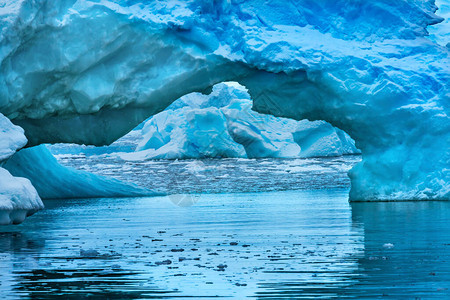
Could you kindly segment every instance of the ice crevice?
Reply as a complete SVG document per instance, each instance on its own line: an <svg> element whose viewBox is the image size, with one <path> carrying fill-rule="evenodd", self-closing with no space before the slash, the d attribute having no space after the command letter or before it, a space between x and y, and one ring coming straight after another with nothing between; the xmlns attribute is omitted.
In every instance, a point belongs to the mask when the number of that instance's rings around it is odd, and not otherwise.
<svg viewBox="0 0 450 300"><path fill-rule="evenodd" d="M358 1L351 5L345 0L305 1L174 1L131 1L118 0L84 1L7 0L0 11L0 112L25 131L29 146L46 143L67 142L101 145L112 143L150 116L163 110L179 97L192 92L206 92L215 84L226 81L237 81L247 88L253 101L253 109L259 112L294 119L324 120L348 133L362 151L363 161L350 171L351 185L350 201L395 200L450 200L450 122L449 115L450 99L449 48L426 37L428 27L443 21L433 1ZM433 38L448 36L445 27L434 33Z"/></svg>

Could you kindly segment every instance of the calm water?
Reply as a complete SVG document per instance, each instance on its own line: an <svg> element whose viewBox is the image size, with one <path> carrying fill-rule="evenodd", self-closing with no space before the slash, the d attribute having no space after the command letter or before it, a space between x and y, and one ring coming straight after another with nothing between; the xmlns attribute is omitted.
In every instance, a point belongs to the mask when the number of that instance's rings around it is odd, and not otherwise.
<svg viewBox="0 0 450 300"><path fill-rule="evenodd" d="M213 194L144 198L63 200L46 201L47 209L29 218L23 225L0 227L0 295L10 298L29 298L52 297L79 298L89 296L100 299L150 298L209 298L218 297L280 299L325 298L404 298L409 299L450 298L450 202L378 203L347 203L347 189L224 194Z"/></svg>
<svg viewBox="0 0 450 300"><path fill-rule="evenodd" d="M346 173L361 157L356 156L304 159L240 159L126 162L109 153L133 146L131 138L102 148L71 146L54 146L53 150L62 164L135 183L171 195L166 197L142 198L57 200L46 201L46 209L29 218L19 226L0 227L0 295L8 298L50 298L78 299L87 297L101 299L191 299L224 297L237 298L286 299L339 298L450 299L450 202L382 203L348 203L347 197L350 184Z"/></svg>

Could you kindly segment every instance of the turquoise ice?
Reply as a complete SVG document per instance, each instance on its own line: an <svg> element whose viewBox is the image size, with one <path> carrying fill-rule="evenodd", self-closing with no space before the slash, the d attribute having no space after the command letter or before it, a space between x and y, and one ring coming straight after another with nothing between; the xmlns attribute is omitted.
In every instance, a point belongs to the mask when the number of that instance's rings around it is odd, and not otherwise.
<svg viewBox="0 0 450 300"><path fill-rule="evenodd" d="M164 111L154 116L145 122L140 132L142 138L135 153L126 153L119 155L126 160L228 157L257 158L271 157L286 158L333 156L359 153L353 140L344 132L323 121L317 121L311 122L306 120L298 121L261 114L251 110L252 102L245 88L235 83L222 83L214 86L210 95L195 93L187 95L175 101Z"/></svg>
<svg viewBox="0 0 450 300"><path fill-rule="evenodd" d="M0 113L24 130L29 146L60 142L100 145L108 144L124 135L147 118L163 110L180 97L192 92L209 93L213 85L225 81L236 81L248 88L255 111L298 120L324 121L348 133L362 152L363 160L350 171L352 186L350 193L350 201L395 200L450 200L450 121L449 117L450 89L449 50L444 41L448 35L448 22L443 22L428 38L428 28L443 21L433 1L358 1L350 3L344 0L306 1L257 0L243 1L107 1L68 0L58 1L30 0L6 0L0 6ZM10 178L6 174L1 177L3 185Z"/></svg>

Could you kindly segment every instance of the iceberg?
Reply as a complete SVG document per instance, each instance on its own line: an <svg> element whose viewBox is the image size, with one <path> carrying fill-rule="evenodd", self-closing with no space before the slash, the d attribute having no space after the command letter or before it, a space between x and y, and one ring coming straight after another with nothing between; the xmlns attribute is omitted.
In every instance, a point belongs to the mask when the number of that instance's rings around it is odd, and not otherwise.
<svg viewBox="0 0 450 300"><path fill-rule="evenodd" d="M26 144L27 140L21 128L12 124L7 118L0 114L0 225L21 223L26 217L31 215L43 208L43 204L37 192L28 179L19 177L14 177L3 167L5 163L15 152Z"/></svg>
<svg viewBox="0 0 450 300"><path fill-rule="evenodd" d="M18 126L13 125L6 117L0 114L0 166L19 149L23 147L27 144L27 140L24 134L23 129Z"/></svg>
<svg viewBox="0 0 450 300"><path fill-rule="evenodd" d="M26 217L33 214L44 207L44 206L37 192L28 179L19 177L13 177L8 171L3 168L0 168L0 225L17 224L23 222Z"/></svg>
<svg viewBox="0 0 450 300"><path fill-rule="evenodd" d="M147 189L115 179L102 176L60 165L45 145L41 145L35 147L23 149L18 152L8 160L4 166L12 175L27 178L36 189L40 197L44 199L60 199L69 198L128 197L148 196L161 195Z"/></svg>
<svg viewBox="0 0 450 300"><path fill-rule="evenodd" d="M242 145L236 143L227 131L226 123L226 119L222 112L216 108L195 109L183 108L176 111L169 111L160 113L148 121L142 130L144 139L141 144L136 148L141 151L134 153L127 153L119 154L120 157L127 160L158 159L195 158L220 157L245 157L245 151Z"/></svg>
<svg viewBox="0 0 450 300"><path fill-rule="evenodd" d="M361 153L359 149L356 148L354 140L347 134L343 131L323 121L315 121L311 122L306 120L301 120L298 124L295 131L293 133L294 141L300 146L302 150L299 157L314 157L335 156L339 156L349 154L357 154Z"/></svg>
<svg viewBox="0 0 450 300"><path fill-rule="evenodd" d="M251 110L252 102L245 88L236 83L222 83L214 86L211 93L207 95L195 93L185 96L175 101L164 111L150 118L143 126L141 132L142 138L136 149L138 153L122 153L119 157L129 160L223 157L261 158L265 157L288 158L323 156L335 156L359 153L355 146L354 142L347 134L323 121L310 122L305 120L299 122L289 119L274 117L270 115L264 115Z"/></svg>
<svg viewBox="0 0 450 300"><path fill-rule="evenodd" d="M120 0L84 1L5 0L0 8L0 112L24 130L30 146L57 142L99 145L109 144L124 135L149 117L163 110L180 97L193 92L208 93L215 84L234 80L247 88L253 102L252 109L262 113L298 120L324 121L348 133L362 152L362 161L350 171L352 186L350 193L350 201L395 200L450 200L450 104L449 49L428 37L428 29L444 20L436 14L437 7L433 1L383 0L349 2L344 0L304 1L221 0L217 1L132 1Z"/></svg>
<svg viewBox="0 0 450 300"><path fill-rule="evenodd" d="M0 114L0 221L0 225L17 224L23 222L25 218L44 208L44 204L41 199L64 198L122 197L143 196L152 196L158 194L149 190L117 180L62 166L44 145L22 149L27 142L23 129L12 124L7 118Z"/></svg>

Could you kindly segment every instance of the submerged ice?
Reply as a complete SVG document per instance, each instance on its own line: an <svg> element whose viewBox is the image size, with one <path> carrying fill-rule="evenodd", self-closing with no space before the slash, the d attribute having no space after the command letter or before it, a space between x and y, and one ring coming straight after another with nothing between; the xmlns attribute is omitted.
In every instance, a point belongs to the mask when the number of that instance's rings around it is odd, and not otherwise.
<svg viewBox="0 0 450 300"><path fill-rule="evenodd" d="M150 116L162 111L178 98L192 92L209 92L213 85L225 81L237 81L247 88L253 102L253 109L259 112L298 120L325 121L349 134L362 152L363 160L349 172L352 183L350 201L388 200L450 200L450 124L449 49L440 40L448 36L448 25L428 35L427 29L444 20L437 15L435 1L346 1L342 0L308 1L255 0L245 1L124 1L120 0L82 1L6 0L0 8L0 112L25 130L29 145L62 142L99 145L109 144L125 134ZM252 131L237 125L236 130L252 139ZM216 118L217 111L212 107L206 118ZM233 151L242 154L242 147L236 146ZM235 139L231 135L224 141L232 143ZM293 148L285 151L292 154L297 151ZM304 151L306 145L297 144Z"/></svg>
<svg viewBox="0 0 450 300"><path fill-rule="evenodd" d="M214 86L210 95L195 93L183 97L175 101L164 111L150 118L143 126L141 130L142 139L137 147L137 153L126 153L119 155L125 159L131 160L150 159L164 159L222 157L261 158L266 157L291 158L321 156L335 156L358 153L353 140L341 130L335 128L323 121L310 122L306 120L299 121L260 114L252 110L252 102L245 88L235 83L223 83Z"/></svg>

